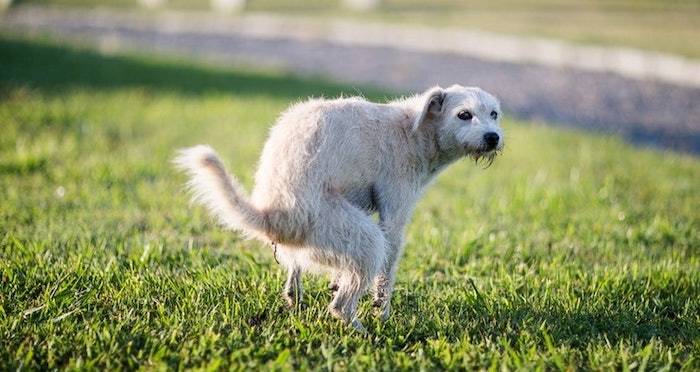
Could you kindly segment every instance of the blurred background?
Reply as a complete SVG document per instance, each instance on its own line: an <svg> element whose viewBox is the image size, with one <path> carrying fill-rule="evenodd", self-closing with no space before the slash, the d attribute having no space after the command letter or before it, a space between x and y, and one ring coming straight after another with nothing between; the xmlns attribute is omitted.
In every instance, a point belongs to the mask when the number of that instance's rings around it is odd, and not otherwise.
<svg viewBox="0 0 700 372"><path fill-rule="evenodd" d="M230 65L243 65L273 68L304 76L318 76L356 86L374 87L399 93L420 91L435 84L478 85L500 96L507 111L517 118L578 127L622 135L633 143L693 153L700 153L700 53L700 1L611 0L441 1L381 0L292 1L274 0L142 0L106 1L70 0L4 0L3 28L8 31L50 34L57 38L91 43L104 53L120 51L152 51Z"/></svg>

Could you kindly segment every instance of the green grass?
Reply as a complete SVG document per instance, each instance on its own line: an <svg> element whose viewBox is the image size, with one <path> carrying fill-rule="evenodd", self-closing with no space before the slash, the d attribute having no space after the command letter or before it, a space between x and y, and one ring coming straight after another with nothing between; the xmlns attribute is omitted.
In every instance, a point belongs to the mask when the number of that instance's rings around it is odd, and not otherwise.
<svg viewBox="0 0 700 372"><path fill-rule="evenodd" d="M372 317L368 301L363 301L361 315L370 332L366 337L352 332L325 313L330 296L324 279L306 278L306 309L287 311L279 294L284 274L274 261L269 246L247 241L217 227L201 209L191 207L182 186L184 179L168 163L177 147L207 142L219 150L231 169L250 188L255 164L269 126L284 107L309 95L353 94L356 89L273 73L222 69L149 57L107 56L46 42L0 37L0 369L226 368L403 369L481 368L486 369L700 369L700 160L691 157L634 148L616 139L506 120L507 149L491 168L483 169L465 160L446 171L426 194L409 229L391 319L383 324ZM370 99L383 99L386 93L369 91Z"/></svg>
<svg viewBox="0 0 700 372"><path fill-rule="evenodd" d="M627 46L657 51L679 54L694 58L700 58L700 2L696 0L565 0L439 0L435 1L419 0L382 0L382 5L375 11L364 13L355 13L342 9L339 1L309 0L250 0L247 9L253 11L267 11L315 16L319 18L330 16L350 17L358 19L457 27L527 36L536 36L560 39L582 44ZM22 0L21 3L44 4L63 6L86 6L103 5L119 7L132 7L137 4L137 0ZM209 2L197 0L168 0L167 7L185 9L207 9Z"/></svg>

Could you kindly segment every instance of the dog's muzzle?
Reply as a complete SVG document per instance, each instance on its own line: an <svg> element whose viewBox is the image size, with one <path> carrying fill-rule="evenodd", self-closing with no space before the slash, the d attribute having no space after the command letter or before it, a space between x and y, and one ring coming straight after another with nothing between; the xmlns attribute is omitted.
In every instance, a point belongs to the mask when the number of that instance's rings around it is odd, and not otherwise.
<svg viewBox="0 0 700 372"><path fill-rule="evenodd" d="M500 138L498 134L494 132L489 132L485 134L484 134L483 138L484 146L486 151L491 151L497 148L499 141Z"/></svg>

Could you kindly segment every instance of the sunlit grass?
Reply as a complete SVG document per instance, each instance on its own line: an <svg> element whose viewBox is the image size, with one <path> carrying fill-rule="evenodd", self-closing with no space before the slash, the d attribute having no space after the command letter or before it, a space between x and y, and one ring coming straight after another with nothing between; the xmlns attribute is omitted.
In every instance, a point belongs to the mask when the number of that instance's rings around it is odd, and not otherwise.
<svg viewBox="0 0 700 372"><path fill-rule="evenodd" d="M45 43L4 39L0 43L0 361L1 369L76 367L239 367L274 366L328 368L534 368L700 368L700 193L700 160L691 157L633 148L620 140L506 120L507 149L491 168L483 169L466 160L449 169L438 179L418 207L409 230L391 320L384 325L372 318L369 303L363 302L362 315L370 335L354 334L325 313L330 296L322 279L306 279L306 308L288 312L279 295L284 274L266 245L246 241L217 227L204 212L189 205L181 177L168 163L178 147L200 143L211 143L248 188L268 127L289 103L310 95L354 94L356 89L269 73L225 70L152 58L110 57ZM385 99L383 92L365 91L371 99Z"/></svg>

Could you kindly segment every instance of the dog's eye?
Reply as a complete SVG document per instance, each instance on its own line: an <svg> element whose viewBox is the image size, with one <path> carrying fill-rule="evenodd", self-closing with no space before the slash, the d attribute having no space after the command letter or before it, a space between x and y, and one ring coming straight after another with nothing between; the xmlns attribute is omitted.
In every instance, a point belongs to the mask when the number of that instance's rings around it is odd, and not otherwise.
<svg viewBox="0 0 700 372"><path fill-rule="evenodd" d="M472 119L473 117L473 116L469 111L463 110L458 113L457 116L460 120L468 121Z"/></svg>
<svg viewBox="0 0 700 372"><path fill-rule="evenodd" d="M490 114L490 117L494 120L496 120L498 117L498 113L496 111L492 111Z"/></svg>

